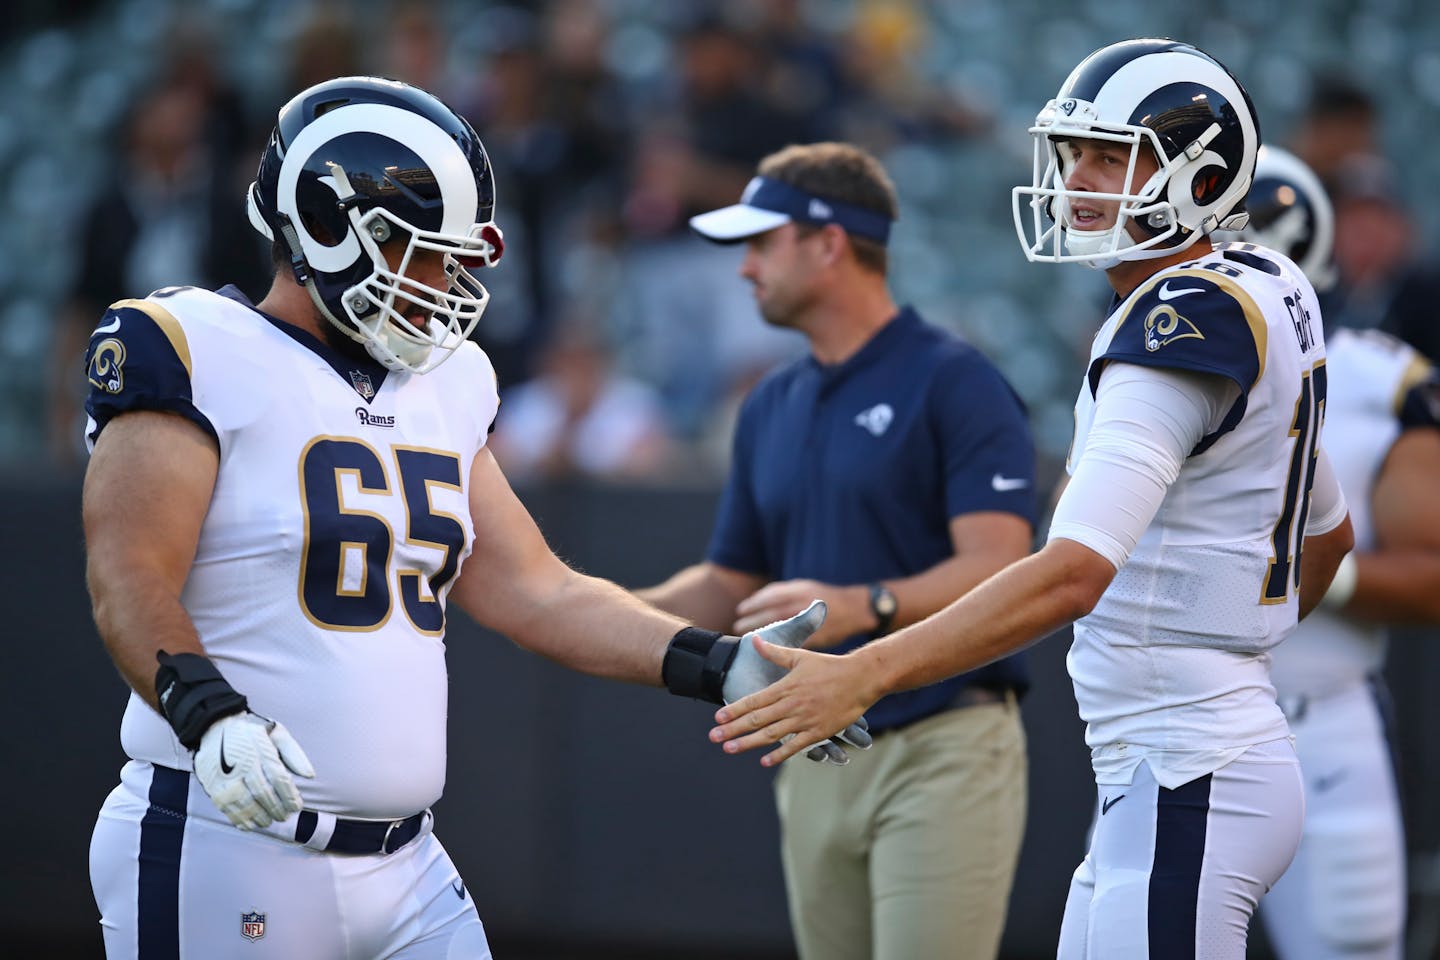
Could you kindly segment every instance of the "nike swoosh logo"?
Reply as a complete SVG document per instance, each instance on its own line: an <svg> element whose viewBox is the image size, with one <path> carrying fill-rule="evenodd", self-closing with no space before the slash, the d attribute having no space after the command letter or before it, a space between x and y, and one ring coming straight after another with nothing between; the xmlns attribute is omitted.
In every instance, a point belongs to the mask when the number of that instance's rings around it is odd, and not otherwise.
<svg viewBox="0 0 1440 960"><path fill-rule="evenodd" d="M465 900L465 886L463 880L457 880L451 884L452 889L460 900Z"/></svg>
<svg viewBox="0 0 1440 960"><path fill-rule="evenodd" d="M220 748L220 766L223 774L228 775L233 772L234 767L226 761L224 746L225 745L224 732L222 729L222 738Z"/></svg>
<svg viewBox="0 0 1440 960"><path fill-rule="evenodd" d="M107 334L119 331L121 320L117 316L111 323L98 327L93 331L97 334Z"/></svg>
<svg viewBox="0 0 1440 960"><path fill-rule="evenodd" d="M1020 477L1010 478L997 473L992 476L991 483L993 489L998 492L1007 492L1022 489L1029 486L1030 481L1026 478Z"/></svg>
<svg viewBox="0 0 1440 960"><path fill-rule="evenodd" d="M1171 289L1167 280L1159 289L1157 295L1161 301L1169 301L1176 298L1195 293L1201 293L1205 292L1205 288L1189 288Z"/></svg>
<svg viewBox="0 0 1440 960"><path fill-rule="evenodd" d="M1106 814L1111 807L1125 797L1126 795L1122 794L1112 798L1106 799L1102 804L1102 816Z"/></svg>

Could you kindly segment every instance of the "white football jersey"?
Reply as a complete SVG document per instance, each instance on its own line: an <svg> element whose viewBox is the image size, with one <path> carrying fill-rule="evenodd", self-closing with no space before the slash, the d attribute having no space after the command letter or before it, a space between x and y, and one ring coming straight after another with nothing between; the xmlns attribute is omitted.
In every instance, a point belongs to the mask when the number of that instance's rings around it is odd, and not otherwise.
<svg viewBox="0 0 1440 960"><path fill-rule="evenodd" d="M1100 783L1127 783L1140 759L1147 757L1161 785L1171 788L1219 768L1253 744L1288 735L1269 677L1267 652L1294 628L1298 613L1299 544L1303 540L1327 391L1327 373L1320 317L1312 287L1290 259L1250 244L1220 244L1213 253L1156 273L1116 306L1095 338L1086 379L1078 397L1073 457L1081 456L1094 412L1094 389L1107 362L1123 362L1219 375L1235 383L1239 397L1188 457L1149 526L1092 613L1078 621L1068 663Z"/></svg>
<svg viewBox="0 0 1440 960"><path fill-rule="evenodd" d="M1350 507L1357 553L1374 549L1375 537L1371 519L1372 492L1382 464L1401 431L1401 406L1411 388L1433 375L1433 368L1423 356L1401 341L1382 332L1341 329L1332 333L1327 348L1330 385L1326 414L1325 445ZM1297 695L1322 696L1350 687L1383 667L1387 635L1381 625L1353 620L1320 606L1299 626L1291 638L1273 652L1272 678L1282 698Z"/></svg>
<svg viewBox="0 0 1440 960"><path fill-rule="evenodd" d="M444 659L445 597L474 541L468 496L470 466L486 439L499 403L493 370L482 350L467 342L447 363L423 376L393 373L372 362L345 357L303 331L256 311L237 291L170 288L113 306L93 336L89 351L91 442L111 417L132 409L162 409L188 417L216 437L220 455L218 478L182 600L208 653L253 711L284 723L312 759L317 777L299 783L307 808L348 816L388 820L422 811L442 795L445 768L447 677ZM122 722L121 741L129 757L189 770L192 758L160 715L133 694Z"/></svg>

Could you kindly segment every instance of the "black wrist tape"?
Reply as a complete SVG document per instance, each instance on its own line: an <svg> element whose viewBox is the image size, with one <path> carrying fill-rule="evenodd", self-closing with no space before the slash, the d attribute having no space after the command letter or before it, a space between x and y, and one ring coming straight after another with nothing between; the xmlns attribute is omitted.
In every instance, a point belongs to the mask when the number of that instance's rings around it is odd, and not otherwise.
<svg viewBox="0 0 1440 960"><path fill-rule="evenodd" d="M662 679L667 689L675 695L704 700L717 704L724 704L722 689L725 675L739 648L739 638L693 627L686 627L678 632L669 643L662 664Z"/></svg>
<svg viewBox="0 0 1440 960"><path fill-rule="evenodd" d="M247 700L230 686L210 659L201 655L188 653L171 655L162 650L156 654L160 665L155 678L155 687L162 714L171 725L181 743L192 751L197 749L204 733L216 720L248 709Z"/></svg>

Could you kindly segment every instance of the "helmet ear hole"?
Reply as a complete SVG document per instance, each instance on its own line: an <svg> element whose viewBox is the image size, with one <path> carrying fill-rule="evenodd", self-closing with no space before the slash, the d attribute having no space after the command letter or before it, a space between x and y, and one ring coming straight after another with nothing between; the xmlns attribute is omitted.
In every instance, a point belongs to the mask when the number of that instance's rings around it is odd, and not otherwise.
<svg viewBox="0 0 1440 960"><path fill-rule="evenodd" d="M1218 174L1209 174L1196 180L1192 186L1193 198L1197 204L1206 204L1215 196L1218 191L1220 183L1220 178Z"/></svg>

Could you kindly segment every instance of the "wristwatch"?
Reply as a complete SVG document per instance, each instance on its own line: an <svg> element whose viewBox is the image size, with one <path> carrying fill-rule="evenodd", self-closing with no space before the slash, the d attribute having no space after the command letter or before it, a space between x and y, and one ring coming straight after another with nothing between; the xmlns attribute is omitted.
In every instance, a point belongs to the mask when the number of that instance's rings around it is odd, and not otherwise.
<svg viewBox="0 0 1440 960"><path fill-rule="evenodd" d="M870 597L870 607L877 620L877 625L873 632L873 636L881 636L889 632L898 607L898 602L893 592L882 583L876 582L868 586Z"/></svg>

